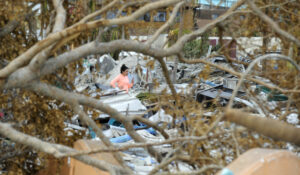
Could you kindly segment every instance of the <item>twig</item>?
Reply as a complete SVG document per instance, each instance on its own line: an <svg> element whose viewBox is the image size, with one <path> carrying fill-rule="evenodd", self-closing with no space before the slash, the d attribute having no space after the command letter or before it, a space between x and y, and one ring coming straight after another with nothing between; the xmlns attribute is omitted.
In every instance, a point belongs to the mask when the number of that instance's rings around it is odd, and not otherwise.
<svg viewBox="0 0 300 175"><path fill-rule="evenodd" d="M114 146L104 134L102 131L92 119L86 115L86 113L82 110L81 110L80 106L75 103L76 104L70 104L75 112L79 115L80 119L89 126L95 131L97 135L107 147L111 147L113 148ZM127 171L130 171L130 169L126 167L124 162L120 154L116 152L114 152L113 155L120 164L123 167L127 169Z"/></svg>
<svg viewBox="0 0 300 175"><path fill-rule="evenodd" d="M191 175L200 174L205 172L211 169L222 169L223 167L219 165L206 165L208 166L203 166L203 167L196 171L186 172L167 172L159 173L156 175Z"/></svg>
<svg viewBox="0 0 300 175"><path fill-rule="evenodd" d="M114 0L110 2L110 3L103 7L101 9L94 12L85 17L78 22L81 24L86 23L86 22L95 17L105 12L109 9L111 8L119 2L121 1L119 0ZM72 26L76 25L78 24L75 24Z"/></svg>
<svg viewBox="0 0 300 175"><path fill-rule="evenodd" d="M288 57L280 54L268 54L261 56L252 61L251 63L246 70L242 75L239 80L237 85L233 92L229 102L227 108L228 109L232 107L233 101L235 97L237 94L238 90L241 86L245 78L256 64L258 62L265 59L276 59L276 60L280 59L288 61L295 66L296 70L297 68L298 72L300 72L300 68L295 61Z"/></svg>
<svg viewBox="0 0 300 175"><path fill-rule="evenodd" d="M286 108L287 109L284 113L279 119L281 120L285 118L285 117L291 113L293 113L288 111L291 105L293 100L294 100L293 97L294 99L294 94L290 94L288 97L288 100ZM298 79L298 76L296 76L295 81L295 86L294 88L295 90L299 88L298 81L299 77Z"/></svg>
<svg viewBox="0 0 300 175"><path fill-rule="evenodd" d="M193 136L189 136L174 138L162 141L155 142L141 143L137 143L129 145L121 146L114 148L101 148L88 151L79 151L75 153L73 153L62 155L65 156L72 156L97 153L105 152L109 152L124 151L129 149L130 148L142 147L155 146L169 144L178 142L189 141L201 141L216 137L217 137L228 132L226 131L223 132L217 133L213 135L209 136L199 136L201 137ZM242 131L244 131L244 129L239 130Z"/></svg>
<svg viewBox="0 0 300 175"><path fill-rule="evenodd" d="M190 64L194 64L201 63L206 64L210 66L212 66L224 71L229 72L229 73L238 77L242 77L243 74L227 68L220 65L209 62L202 59L198 59L190 60L184 59L183 55L181 53L179 59L179 60L184 63ZM267 87L271 89L275 89L280 91L284 93L300 93L300 91L298 90L292 89L294 90L286 90L276 86L274 86L259 80L252 77L247 77L249 76L245 77L247 79L262 85Z"/></svg>
<svg viewBox="0 0 300 175"><path fill-rule="evenodd" d="M176 105L176 106L179 105L179 100L174 86L170 78L166 64L162 58L157 58L157 59L161 65L164 76L168 85L170 89L174 99L175 99Z"/></svg>
<svg viewBox="0 0 300 175"><path fill-rule="evenodd" d="M165 139L168 139L169 137L169 136L165 131L164 129L160 127L155 123L154 123L147 119L143 118L139 116L135 116L131 118L133 119L131 120L137 120L145 124L149 127L151 127L158 131L162 134Z"/></svg>
<svg viewBox="0 0 300 175"><path fill-rule="evenodd" d="M240 154L239 147L239 146L238 142L235 136L235 127L236 129L235 125L231 133L231 135L235 145L236 149L237 158Z"/></svg>
<svg viewBox="0 0 300 175"><path fill-rule="evenodd" d="M177 156L179 152L182 148L188 141L183 141L183 143L181 143L174 149L169 152L168 153L164 158L161 163L154 168L149 174L150 175L157 172L160 169L162 169L174 160L178 158Z"/></svg>
<svg viewBox="0 0 300 175"><path fill-rule="evenodd" d="M29 13L22 16L18 16L18 18L16 19L14 19L8 22L4 27L0 28L0 38L3 37L8 34L15 30L20 24L20 21L26 19L27 19L33 16L38 11L36 10L34 11L33 11Z"/></svg>
<svg viewBox="0 0 300 175"><path fill-rule="evenodd" d="M234 14L234 10L235 10L245 3L245 0L241 0L236 3L229 9L228 8L227 12L220 16L216 19L209 23L203 27L189 34L185 35L177 40L177 42L171 47L166 49L166 52L172 52L179 53L183 47L185 43L192 40L201 35L210 29L214 27L218 24L222 22Z"/></svg>
<svg viewBox="0 0 300 175"><path fill-rule="evenodd" d="M149 175L154 174L155 174L161 169L168 165L172 162L177 159L177 156L175 155L173 156L165 161L164 161L158 165L149 172Z"/></svg>
<svg viewBox="0 0 300 175"><path fill-rule="evenodd" d="M3 37L8 34L15 30L20 24L20 22L16 20L11 20L13 21L9 21L8 24L7 23L4 27L0 28L0 37Z"/></svg>
<svg viewBox="0 0 300 175"><path fill-rule="evenodd" d="M141 0L143 1L138 1L128 2L125 4L120 8L119 9L116 15L116 17L119 17L122 13L124 9L129 7L132 6L137 5L141 5L147 2L149 2L149 0Z"/></svg>
<svg viewBox="0 0 300 175"><path fill-rule="evenodd" d="M208 135L211 131L215 129L215 128L219 123L222 119L223 118L223 114L219 115L218 115L216 120L211 124L209 128L206 132L205 135Z"/></svg>

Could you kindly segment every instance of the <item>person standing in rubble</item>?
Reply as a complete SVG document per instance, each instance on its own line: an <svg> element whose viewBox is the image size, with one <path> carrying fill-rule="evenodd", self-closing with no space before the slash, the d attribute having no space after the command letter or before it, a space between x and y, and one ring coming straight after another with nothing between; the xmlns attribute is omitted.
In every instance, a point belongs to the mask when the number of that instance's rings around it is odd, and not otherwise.
<svg viewBox="0 0 300 175"><path fill-rule="evenodd" d="M113 88L116 88L116 82L118 87L121 90L126 90L127 94L128 92L128 90L132 87L134 83L134 79L132 79L131 84L128 77L128 67L124 64L122 65L120 70L121 74L120 74L111 81L110 84Z"/></svg>

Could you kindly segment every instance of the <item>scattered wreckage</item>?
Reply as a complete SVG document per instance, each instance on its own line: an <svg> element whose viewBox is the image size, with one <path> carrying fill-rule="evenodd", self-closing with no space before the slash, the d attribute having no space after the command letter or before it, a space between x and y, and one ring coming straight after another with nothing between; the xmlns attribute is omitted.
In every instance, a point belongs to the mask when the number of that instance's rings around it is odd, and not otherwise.
<svg viewBox="0 0 300 175"><path fill-rule="evenodd" d="M142 115L151 121L160 124L164 123L169 124L173 122L173 117L167 114L162 108L153 113L148 111L148 106L143 103L135 96L141 92L146 92L159 93L164 89L168 87L163 77L162 68L156 62L153 70L149 69L143 55L139 55L134 53L121 53L124 58L118 62L108 55L104 55L97 59L90 59L85 62L85 71L76 77L75 82L76 91L81 92L86 90L91 97L100 97L100 101L112 107L124 115ZM179 63L177 68L176 79L179 84L174 83L175 90L179 93L194 95L194 99L200 103L206 103L207 107L211 105L210 99L218 99L219 103L224 106L232 96L232 92L236 87L238 80L236 77L219 70L214 70L210 73L216 76L206 80L200 78L200 83L191 83L186 80L197 76L205 67L201 64L195 64L191 65ZM158 163L142 148L131 148L121 154L129 167L141 174L148 174ZM106 114L101 113L95 120L99 120L104 126L104 133L110 140L113 144L124 145L130 144L134 142L128 134L122 124ZM125 63L131 68L128 76L135 80L134 88L127 93L124 91L118 91L109 87L109 83L115 76L119 74L120 66ZM135 122L134 127L140 135L148 141L160 141L165 140L160 133L140 122ZM237 95L234 100L237 105L245 105L253 108L257 105L252 101L248 101L245 97L246 91L245 87L241 87ZM161 153L166 154L172 150L170 143L164 145L156 146ZM193 169L188 164L181 163L178 168L183 171L188 171ZM72 128L76 130L81 130L85 128L71 123L66 123L66 128ZM93 140L99 140L92 129L88 127L87 131ZM170 75L174 70L174 62L169 61L167 64ZM169 128L165 131L171 136L175 136L177 132L176 129ZM214 63L227 64L220 56L214 59ZM150 85L154 79L160 83L159 87L155 89ZM259 87L259 93L267 89ZM258 113L264 113L259 108ZM184 119L175 121L181 123ZM100 70L96 70L97 66ZM170 89L166 92L170 93Z"/></svg>

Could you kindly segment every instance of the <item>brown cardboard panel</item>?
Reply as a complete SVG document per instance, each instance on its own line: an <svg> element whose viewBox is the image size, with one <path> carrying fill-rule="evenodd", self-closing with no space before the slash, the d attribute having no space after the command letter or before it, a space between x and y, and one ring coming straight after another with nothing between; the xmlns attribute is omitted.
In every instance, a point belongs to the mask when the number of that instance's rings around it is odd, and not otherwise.
<svg viewBox="0 0 300 175"><path fill-rule="evenodd" d="M232 171L236 175L280 175L284 174L293 175L300 175L300 158L293 153L285 150L273 149L266 149L256 148L248 151L243 154L226 167ZM218 172L218 175L222 173Z"/></svg>

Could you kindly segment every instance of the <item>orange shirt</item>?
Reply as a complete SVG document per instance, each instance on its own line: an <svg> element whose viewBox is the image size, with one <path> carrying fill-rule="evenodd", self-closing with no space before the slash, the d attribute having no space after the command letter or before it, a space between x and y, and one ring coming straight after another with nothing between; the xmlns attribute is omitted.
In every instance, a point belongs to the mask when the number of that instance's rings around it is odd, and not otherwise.
<svg viewBox="0 0 300 175"><path fill-rule="evenodd" d="M128 91L133 85L133 83L130 83L129 80L128 76L124 76L123 74L120 74L110 82L110 85L115 88L116 87L115 83L117 83L119 88L122 90L126 90L127 93Z"/></svg>

